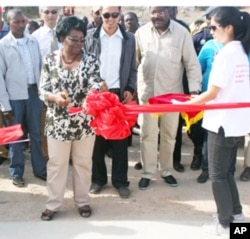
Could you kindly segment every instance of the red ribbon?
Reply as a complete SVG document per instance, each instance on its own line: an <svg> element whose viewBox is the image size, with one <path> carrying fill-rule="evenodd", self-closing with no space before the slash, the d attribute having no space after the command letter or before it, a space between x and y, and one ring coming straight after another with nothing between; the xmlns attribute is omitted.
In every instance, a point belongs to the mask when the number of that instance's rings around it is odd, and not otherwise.
<svg viewBox="0 0 250 239"><path fill-rule="evenodd" d="M107 139L123 139L127 137L131 134L131 129L135 124L137 120L137 114L126 114L125 105L121 104L117 95L109 92L100 93L96 91L93 91L87 96L86 101L86 114L94 116L94 119L90 122L90 126L94 129L96 134L102 136ZM134 101L127 105L132 105L136 104Z"/></svg>
<svg viewBox="0 0 250 239"><path fill-rule="evenodd" d="M181 101L186 101L190 99L190 95L180 94L169 94L153 97L148 100L150 104L144 105L137 105L134 101L128 104L124 104L120 103L118 98L115 94L108 92L101 93L94 91L87 96L86 101L86 105L85 112L95 117L90 123L90 126L94 128L96 134L102 136L107 139L122 139L128 137L131 133L131 128L136 122L138 113L155 113L178 112L192 112L196 114L203 110L224 109L241 108L250 107L250 102L229 103L213 104L194 105L182 104L171 104L171 100L174 99ZM70 113L75 110L74 108L69 108ZM79 107L77 110L79 111Z"/></svg>
<svg viewBox="0 0 250 239"><path fill-rule="evenodd" d="M210 104L196 105L190 104L192 105L186 104L172 104L174 105L169 104L149 105L134 105L128 106L130 105L125 105L126 114L130 114L149 113L156 113L177 112L196 112L204 110L226 109L239 108L249 108L250 106L250 102L239 102L237 103L230 103Z"/></svg>
<svg viewBox="0 0 250 239"><path fill-rule="evenodd" d="M0 128L0 145L12 143L13 141L17 142L16 140L23 136L23 131L20 123L15 125L2 128Z"/></svg>

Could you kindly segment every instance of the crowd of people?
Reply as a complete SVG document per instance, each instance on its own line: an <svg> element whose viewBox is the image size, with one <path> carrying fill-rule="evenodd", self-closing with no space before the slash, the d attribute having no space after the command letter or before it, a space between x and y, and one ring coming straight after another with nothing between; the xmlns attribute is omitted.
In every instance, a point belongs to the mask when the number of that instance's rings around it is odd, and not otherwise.
<svg viewBox="0 0 250 239"><path fill-rule="evenodd" d="M28 21L23 12L13 7L0 8L0 128L20 123L29 142L33 175L47 182L48 198L40 219L47 221L51 220L62 205L67 180L69 165L72 165L74 202L81 217L90 217L92 212L89 193L100 194L108 182L107 167L104 159L108 152L112 159L111 174L111 183L121 198L125 199L130 197L128 174L128 148L132 141L132 136L122 139L107 139L95 133L89 123L93 117L83 112L71 116L67 107L80 107L84 105L86 97L91 91L108 92L114 93L123 105L135 100L141 105L146 105L150 97L171 93L185 93L191 95L190 104L198 104L232 102L249 102L250 18L248 13L240 11L235 7L208 7L203 16L204 21L197 20L195 29L191 30L188 24L177 18L179 8L158 6L150 7L150 20L141 25L135 12L123 12L120 6L93 7L90 20L85 16L81 18L74 16L75 8L64 7L62 16L59 7L53 6L39 7L40 22ZM203 118L192 125L188 134L194 146L193 159L190 166L192 170L201 170L201 174L197 179L198 183L205 183L210 177L217 210L216 223L203 228L208 232L218 234L228 233L230 222L244 220L240 198L234 178L238 144L245 138L245 151L244 170L240 176L241 181L250 181L250 127L248 121L250 109L234 109L205 111ZM179 185L173 170L184 173L185 169L181 162L182 129L184 121L178 112L161 114L158 118L147 114L140 114L137 123L140 133L140 160L134 167L143 171L138 186L140 190L147 190L153 176L159 169L162 179L170 186L175 187ZM0 145L0 163L9 158L9 172L14 186L21 187L25 185L24 177L25 159L22 143L11 143L7 145ZM242 121L238 123L239 114Z"/></svg>

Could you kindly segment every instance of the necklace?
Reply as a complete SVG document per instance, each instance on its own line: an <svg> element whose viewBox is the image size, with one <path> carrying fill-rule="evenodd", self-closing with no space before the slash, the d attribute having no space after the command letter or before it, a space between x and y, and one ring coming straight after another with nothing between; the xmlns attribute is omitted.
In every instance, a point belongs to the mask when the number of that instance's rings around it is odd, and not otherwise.
<svg viewBox="0 0 250 239"><path fill-rule="evenodd" d="M62 57L62 61L63 59L64 63L68 64L72 64L77 58L78 56L82 54L82 52L81 51L70 60L66 60L64 54L63 53L63 49L61 55Z"/></svg>

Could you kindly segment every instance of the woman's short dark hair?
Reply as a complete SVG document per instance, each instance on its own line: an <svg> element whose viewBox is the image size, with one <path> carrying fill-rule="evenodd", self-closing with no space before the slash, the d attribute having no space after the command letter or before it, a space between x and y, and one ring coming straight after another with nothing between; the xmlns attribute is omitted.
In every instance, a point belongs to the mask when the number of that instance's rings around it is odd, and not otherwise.
<svg viewBox="0 0 250 239"><path fill-rule="evenodd" d="M81 20L80 18L74 16L70 16L68 17L63 17L58 23L56 29L56 35L59 41L61 37L66 37L72 29L73 30L77 30L82 32L84 36L85 37L86 37L87 31L87 27L86 23Z"/></svg>

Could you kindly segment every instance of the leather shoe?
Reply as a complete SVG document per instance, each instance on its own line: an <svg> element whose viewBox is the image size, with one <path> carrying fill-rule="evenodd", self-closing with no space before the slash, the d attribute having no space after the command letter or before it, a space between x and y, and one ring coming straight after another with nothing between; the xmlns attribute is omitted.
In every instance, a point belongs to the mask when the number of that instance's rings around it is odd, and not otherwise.
<svg viewBox="0 0 250 239"><path fill-rule="evenodd" d="M178 184L175 178L171 175L163 177L162 177L165 181L167 183L171 186L174 187L176 187Z"/></svg>
<svg viewBox="0 0 250 239"><path fill-rule="evenodd" d="M142 163L141 162L137 162L134 167L136 170L141 170L142 168Z"/></svg>
<svg viewBox="0 0 250 239"><path fill-rule="evenodd" d="M12 181L13 185L15 185L17 187L24 187L24 181L22 177L18 178L13 178Z"/></svg>
<svg viewBox="0 0 250 239"><path fill-rule="evenodd" d="M193 160L190 167L191 167L192 170L199 170L201 166L202 159L202 155L194 155L193 158Z"/></svg>
<svg viewBox="0 0 250 239"><path fill-rule="evenodd" d="M174 165L174 169L178 172L184 172L184 170L185 170L183 165L181 163L177 163L175 164Z"/></svg>
<svg viewBox="0 0 250 239"><path fill-rule="evenodd" d="M205 183L209 178L209 176L208 171L202 171L201 175L197 178L197 182L200 183Z"/></svg>
<svg viewBox="0 0 250 239"><path fill-rule="evenodd" d="M92 183L90 190L90 193L95 194L97 194L101 192L102 188L103 187L95 183Z"/></svg>
<svg viewBox="0 0 250 239"><path fill-rule="evenodd" d="M249 181L250 179L250 167L246 167L240 176L240 180L243 181Z"/></svg>
<svg viewBox="0 0 250 239"><path fill-rule="evenodd" d="M7 158L1 157L0 158L0 166L6 159L7 161Z"/></svg>
<svg viewBox="0 0 250 239"><path fill-rule="evenodd" d="M130 191L128 187L120 187L118 188L118 192L120 196L120 197L124 199L129 198L130 194Z"/></svg>
<svg viewBox="0 0 250 239"><path fill-rule="evenodd" d="M45 174L46 175L41 175L35 177L42 179L43 181L47 181L47 175Z"/></svg>
<svg viewBox="0 0 250 239"><path fill-rule="evenodd" d="M139 189L144 190L146 190L147 189L149 185L151 180L147 178L141 178L141 181L140 179L138 186L139 184Z"/></svg>

